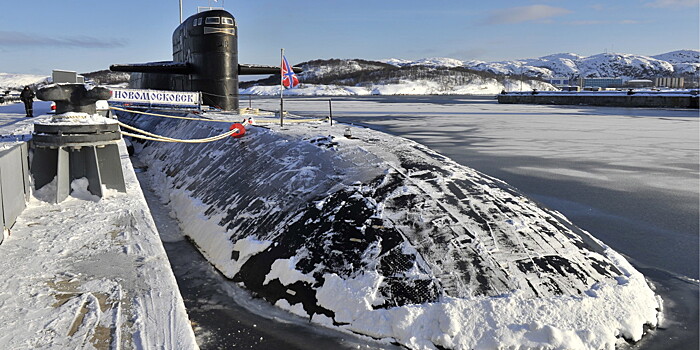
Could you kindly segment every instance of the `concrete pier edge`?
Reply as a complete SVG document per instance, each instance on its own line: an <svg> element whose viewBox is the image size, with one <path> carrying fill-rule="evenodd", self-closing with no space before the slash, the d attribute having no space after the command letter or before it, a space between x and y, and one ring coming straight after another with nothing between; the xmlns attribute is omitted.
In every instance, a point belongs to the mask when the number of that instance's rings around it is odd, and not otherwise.
<svg viewBox="0 0 700 350"><path fill-rule="evenodd" d="M0 284L15 291L0 306L0 313L10 316L25 327L25 331L18 331L10 323L0 327L0 343L7 345L30 343L51 347L79 347L87 341L97 346L99 342L117 347L198 349L195 337L173 272L150 211L140 187L123 140L118 140L119 156L127 185L127 193L112 193L114 200L128 204L128 208L114 208L109 196L96 202L75 200L67 204L53 204L32 198L29 184L31 178L26 169L30 155L26 152L21 152L21 163L26 165L14 168L19 170L17 177L13 175L9 185L23 193L12 193L11 203L5 203L16 212L11 222L3 221L4 227L13 233L0 243L0 254L4 261L0 267ZM87 302L79 304L77 299L93 296L107 298L106 304L101 302L96 310L99 322L92 326L81 318L66 318L66 312L71 315L73 306L82 305L91 314L95 306ZM78 227L91 226L83 221L91 212L106 221L114 222L122 233L102 232L100 224L84 230L90 235L80 235ZM41 230L47 233L55 230L59 223L74 225L77 232L55 232L55 239L36 234L38 222L46 221ZM29 149L31 140L3 149L2 154L12 154L11 160L16 161L15 153ZM57 332L50 339L43 335L48 327L56 326L58 330L72 323L70 332ZM72 240L84 241L84 245L78 250L63 244ZM111 330L106 338L100 338L100 326ZM59 305L50 301L68 297L68 302ZM9 173L3 172L0 177L2 183L11 178ZM37 249L19 251L15 245L32 247ZM49 320L35 318L40 313L48 313ZM44 330L32 330L33 325L39 327L45 323Z"/></svg>

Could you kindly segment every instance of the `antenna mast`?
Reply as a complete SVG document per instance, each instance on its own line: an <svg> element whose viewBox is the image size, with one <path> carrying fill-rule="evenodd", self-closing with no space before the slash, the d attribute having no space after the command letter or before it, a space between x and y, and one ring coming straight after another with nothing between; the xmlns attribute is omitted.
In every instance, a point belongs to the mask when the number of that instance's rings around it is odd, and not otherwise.
<svg viewBox="0 0 700 350"><path fill-rule="evenodd" d="M183 7L182 0L179 0L179 7L180 23L184 22L183 21Z"/></svg>

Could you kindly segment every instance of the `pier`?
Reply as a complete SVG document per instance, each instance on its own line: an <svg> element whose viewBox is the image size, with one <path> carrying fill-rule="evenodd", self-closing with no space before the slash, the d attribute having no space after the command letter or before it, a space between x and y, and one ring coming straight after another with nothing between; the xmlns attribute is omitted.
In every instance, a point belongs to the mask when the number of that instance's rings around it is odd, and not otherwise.
<svg viewBox="0 0 700 350"><path fill-rule="evenodd" d="M21 209L13 223L5 222L6 236L0 247L0 341L4 348L136 348L197 349L197 344L174 276L149 209L139 186L123 140L117 142L126 188L125 192L106 188L101 199L87 189L87 181L73 180L71 195L59 203L53 203L52 183L35 192L22 194L14 207ZM28 119L12 105L0 107L0 131L3 136L0 147L12 150L30 149L33 123L47 116ZM37 115L48 113L49 102L36 102ZM32 179L25 175L17 181ZM2 172L2 181L8 176ZM16 152L25 158L26 153Z"/></svg>
<svg viewBox="0 0 700 350"><path fill-rule="evenodd" d="M502 93L497 96L498 102L504 104L538 104L561 105L577 105L623 107L669 108L683 108L698 109L700 100L697 90L666 92L646 91L642 92L628 91L604 91L588 92L540 91Z"/></svg>

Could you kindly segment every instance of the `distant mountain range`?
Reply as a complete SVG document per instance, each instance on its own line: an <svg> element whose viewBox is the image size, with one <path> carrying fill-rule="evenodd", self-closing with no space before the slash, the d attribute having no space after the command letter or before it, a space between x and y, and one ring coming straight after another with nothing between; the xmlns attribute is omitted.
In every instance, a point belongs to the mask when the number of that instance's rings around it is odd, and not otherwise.
<svg viewBox="0 0 700 350"><path fill-rule="evenodd" d="M605 53L586 57L572 53L555 54L537 58L495 62L488 62L472 60L464 61L451 58L428 58L417 60L388 59L376 61L357 59L327 59L304 62L296 65L305 69L299 76L302 83L311 84L350 86L360 86L396 84L408 81L423 81L438 82L444 91L453 90L457 86L465 86L494 80L505 87L520 80L544 80L556 77L576 78L607 77L619 77L624 79L666 77L683 77L690 81L697 81L700 73L700 50L679 50L650 57L641 55L610 53ZM257 81L240 83L242 88L249 88L256 85L279 85L279 75Z"/></svg>
<svg viewBox="0 0 700 350"><path fill-rule="evenodd" d="M514 85L523 86L519 81L524 80L528 88L547 89L548 84L536 82L556 77L620 77L624 79L661 77L684 77L688 81L698 81L700 73L700 50L679 50L653 56L612 53L604 53L587 57L572 53L554 54L537 58L495 62L471 60L464 61L451 58L428 58L417 60L388 59L376 61L357 59L321 59L295 64L305 69L299 76L301 83L309 85L328 85L350 87L360 87L371 92L382 86L411 83L411 91L416 91L416 85L432 84L426 93L450 93L455 91L468 92L476 90L488 91L505 89L510 90ZM24 85L41 84L47 82L47 77L30 75L0 73L0 88L19 88ZM101 84L116 84L129 81L129 73L102 71L82 74L87 78ZM241 82L241 89L249 89L255 86L274 86L279 84L279 74L261 80Z"/></svg>
<svg viewBox="0 0 700 350"><path fill-rule="evenodd" d="M381 61L398 67L415 66L446 67L460 67L502 75L538 77L546 79L556 77L607 77L638 78L696 76L700 70L700 50L678 50L671 52L654 56L614 53L604 53L587 57L572 53L554 54L538 58L507 61L489 62L474 60L462 61L449 58L436 58L411 61L395 59L389 59Z"/></svg>
<svg viewBox="0 0 700 350"><path fill-rule="evenodd" d="M522 86L526 89L553 90L554 87L546 83L529 79L527 83L517 84L511 78L489 72L473 70L462 66L456 66L408 64L400 65L383 62L358 59L326 59L305 62L298 64L304 71L298 75L302 84L299 89L293 89L285 93L291 95L299 94L304 95L414 95L437 94L496 94L505 89L509 91L515 86ZM272 95L279 94L280 75L275 75L256 81L241 82L240 86L244 94Z"/></svg>

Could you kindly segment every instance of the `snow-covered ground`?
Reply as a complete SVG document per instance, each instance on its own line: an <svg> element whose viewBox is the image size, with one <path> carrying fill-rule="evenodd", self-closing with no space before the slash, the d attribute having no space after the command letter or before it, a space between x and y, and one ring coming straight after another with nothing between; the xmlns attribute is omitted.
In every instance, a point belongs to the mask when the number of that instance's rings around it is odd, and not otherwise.
<svg viewBox="0 0 700 350"><path fill-rule="evenodd" d="M127 189L126 194L110 190L100 199L87 192L87 179L73 180L73 194L60 204L51 204L51 184L33 193L27 207L11 229L11 234L0 247L0 347L6 349L197 349L195 339L174 277L127 154L124 142L119 142L122 163ZM21 104L0 107L0 129L5 144L24 138L32 132L32 122L47 117L25 118ZM49 102L36 102L36 114L48 112Z"/></svg>
<svg viewBox="0 0 700 350"><path fill-rule="evenodd" d="M556 90L552 85L534 80L517 81L509 80L504 84L493 79L485 79L480 83L446 88L443 84L428 80L405 81L395 84L381 84L366 86L317 85L313 84L302 84L297 88L285 90L284 95L289 96L358 96L381 95L495 95L504 90L509 91L531 91L535 89L542 91ZM280 96L280 86L254 86L246 89L241 89L240 94L245 95Z"/></svg>
<svg viewBox="0 0 700 350"><path fill-rule="evenodd" d="M603 245L592 254L620 269L612 280L603 278L590 285L586 282L580 285L555 282L556 289L547 288L547 281L559 280L554 274L515 278L518 268L505 261L531 249L557 252L581 263L592 256L572 258L576 250L562 239L533 248L528 240L543 234L533 216L543 215L520 198L498 191L494 182L406 140L367 129L351 128L353 139L344 138L346 126L331 127L325 123L251 129L245 138L219 145L186 147L149 145L138 154L147 164L161 195L181 221L184 232L194 240L205 256L227 276L241 282L258 294L285 309L319 323L399 343L415 349L442 347L459 349L507 347L597 349L614 347L623 337L638 340L643 333L643 324L656 325L659 303L641 275L619 255ZM475 181L481 185L467 196L472 210L490 217L506 207L522 216L511 220L491 220L481 229L468 216L470 210L443 198L466 184L459 181ZM158 121L145 121L140 125L152 130L170 130L169 137L202 136L223 131L225 127L193 125L182 127ZM455 251L476 244L482 256L458 269L450 256L430 256L438 250L445 238ZM410 271L389 273L382 269L383 249L389 249L394 228L406 235L394 263L411 267ZM447 278L491 264L478 259L500 258L506 272L502 280L498 281L499 272L483 272L484 284ZM415 292L424 293L434 275L441 275L435 296L411 296L401 281L422 282ZM396 179L411 179L382 203L372 193L391 192ZM424 208L414 212L412 204L395 206L403 196L422 198L415 204ZM327 244L326 252L336 263L316 259L318 244ZM521 236L522 249L509 243L522 229L530 233ZM314 236L319 224L333 227L323 236ZM381 241L373 242L372 230L386 230ZM446 236L430 236L431 227L441 227ZM274 258L274 252L291 248L290 255ZM209 179L205 184L191 177L196 173ZM412 234L411 222L426 231ZM466 231L454 241L448 233ZM585 245L598 246L594 239L584 238ZM480 236L475 244L468 238L470 232ZM305 246L297 247L298 240L310 239ZM370 179L379 174L384 180L374 183ZM360 249L357 260L350 259L355 249ZM551 253L530 256L538 261ZM400 288L387 295L386 286ZM337 184L328 188L325 178ZM582 287L581 294L568 292ZM351 217L344 213L361 210ZM306 198L317 198L307 206ZM361 218L374 212L367 222ZM526 279L537 286L527 287ZM499 208L499 200L509 204ZM395 299L402 294L408 300ZM292 230L290 238L283 231Z"/></svg>

